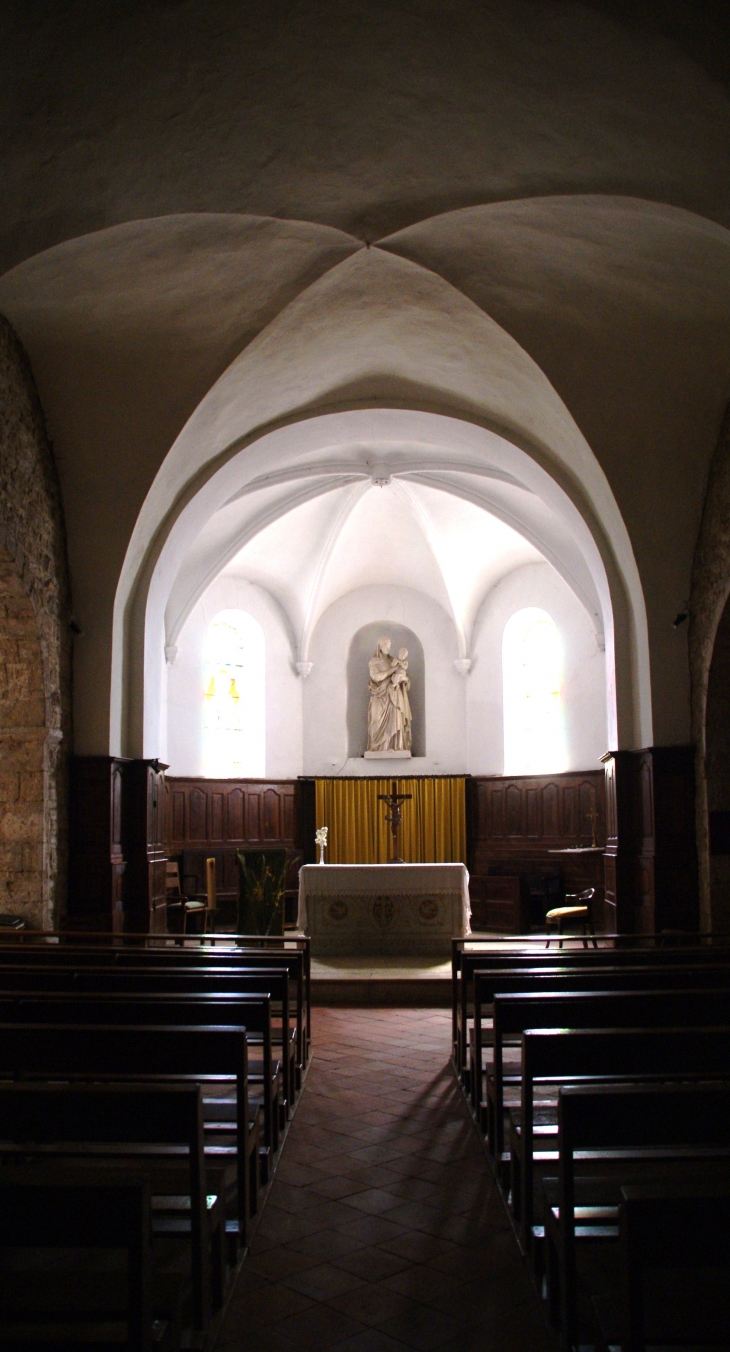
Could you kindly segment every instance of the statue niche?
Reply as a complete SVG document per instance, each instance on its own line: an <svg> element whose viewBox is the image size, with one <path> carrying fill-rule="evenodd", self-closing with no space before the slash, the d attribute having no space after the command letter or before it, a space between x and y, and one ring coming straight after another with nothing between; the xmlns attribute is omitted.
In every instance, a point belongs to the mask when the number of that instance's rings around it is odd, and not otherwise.
<svg viewBox="0 0 730 1352"><path fill-rule="evenodd" d="M391 639L384 637L378 640L376 652L369 662L369 678L368 737L365 758L410 758L412 754L412 715L409 697L410 681L408 674L408 649L401 646L397 658L391 655Z"/></svg>
<svg viewBox="0 0 730 1352"><path fill-rule="evenodd" d="M347 753L349 758L360 762L361 769L365 768L363 757L368 744L369 686L369 665L381 636L386 635L391 639L391 652L396 654L401 646L408 649L408 676L410 680L408 695L412 714L411 733L411 754L414 759L425 757L427 753L426 726L425 658L421 640L414 630L387 615L381 615L355 631L348 645L346 664L347 703L346 712Z"/></svg>

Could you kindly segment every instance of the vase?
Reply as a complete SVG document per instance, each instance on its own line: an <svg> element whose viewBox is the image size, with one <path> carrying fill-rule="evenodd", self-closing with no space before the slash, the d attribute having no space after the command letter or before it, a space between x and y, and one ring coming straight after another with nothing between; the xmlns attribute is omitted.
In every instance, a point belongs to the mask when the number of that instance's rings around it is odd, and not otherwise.
<svg viewBox="0 0 730 1352"><path fill-rule="evenodd" d="M319 846L319 858L318 862L321 866L325 863L324 852L325 848L324 844L320 843Z"/></svg>

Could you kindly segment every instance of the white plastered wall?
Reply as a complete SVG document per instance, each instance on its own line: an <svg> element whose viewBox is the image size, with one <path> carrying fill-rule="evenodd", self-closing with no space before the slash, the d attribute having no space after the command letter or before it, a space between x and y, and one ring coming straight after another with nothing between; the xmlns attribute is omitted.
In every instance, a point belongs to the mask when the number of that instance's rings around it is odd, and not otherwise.
<svg viewBox="0 0 730 1352"><path fill-rule="evenodd" d="M589 616L559 575L549 564L530 564L509 574L491 590L482 604L475 625L472 653L473 663L467 686L467 769L471 774L503 774L503 733L502 638L506 622L518 610L531 605L544 609L555 622L562 640L564 659L563 697L568 760L566 770L598 769L600 757L607 749L606 684L605 654Z"/></svg>
<svg viewBox="0 0 730 1352"><path fill-rule="evenodd" d="M313 668L303 688L304 746L304 773L315 775L375 775L388 772L427 774L463 773L466 762L466 713L464 680L452 665L458 656L458 642L453 622L440 605L425 595L408 588L382 585L357 588L329 606L314 631L310 651ZM400 762L348 758L347 723L347 662L351 639L364 625L383 621L383 635L388 634L388 621L407 626L419 637L424 650L426 756Z"/></svg>
<svg viewBox="0 0 730 1352"><path fill-rule="evenodd" d="M314 667L305 682L294 671L286 625L277 603L263 588L231 575L221 574L194 608L181 633L175 662L167 667L167 755L171 774L203 775L202 698L203 648L208 625L223 608L242 608L261 623L266 638L266 775L291 779L302 773L317 775L372 775L380 772L502 774L503 768L502 680L501 652L504 626L514 612L526 606L540 606L552 616L560 632L564 654L564 700L569 770L596 768L607 747L605 656L589 616L555 570L547 563L522 566L501 580L486 596L475 622L471 672L466 678L457 672L458 643L453 621L434 600L412 589L381 585L355 589L329 607L317 625L310 652ZM379 622L405 625L416 633L424 648L426 755L398 765L348 757L347 702L347 663L352 638L364 625Z"/></svg>
<svg viewBox="0 0 730 1352"><path fill-rule="evenodd" d="M192 611L180 635L174 662L167 667L167 752L164 758L170 766L170 775L203 775L203 647L208 626L218 613L225 609L241 609L251 614L263 627L266 647L266 775L272 778L292 778L302 773L302 684L292 665L290 642L282 614L274 599L262 588L236 576L222 573L208 589Z"/></svg>

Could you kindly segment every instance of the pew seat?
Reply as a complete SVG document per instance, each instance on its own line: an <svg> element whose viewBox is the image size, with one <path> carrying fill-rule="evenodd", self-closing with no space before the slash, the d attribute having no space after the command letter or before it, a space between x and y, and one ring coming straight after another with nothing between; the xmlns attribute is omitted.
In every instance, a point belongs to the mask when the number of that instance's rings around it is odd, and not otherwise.
<svg viewBox="0 0 730 1352"><path fill-rule="evenodd" d="M557 1203L546 1212L545 1229L549 1308L559 1320L561 1346L567 1352L579 1338L578 1313L577 1247L586 1239L606 1243L617 1238L613 1217L591 1218L590 1207L610 1205L603 1181L599 1193L587 1181L579 1196L576 1191L577 1175L591 1170L600 1159L611 1172L611 1180L620 1186L635 1183L646 1181L648 1166L690 1177L692 1169L710 1166L724 1175L726 1186L730 1187L730 1084L721 1082L692 1085L681 1083L658 1085L617 1084L609 1086L569 1086L561 1090L559 1101L559 1165ZM589 1234L581 1236L580 1228L586 1221ZM628 1168L634 1165L633 1176L626 1177ZM576 1216L576 1203L585 1209Z"/></svg>
<svg viewBox="0 0 730 1352"><path fill-rule="evenodd" d="M622 1187L618 1215L619 1247L619 1279L611 1296L594 1296L593 1303L597 1318L599 1352L644 1352L651 1346L727 1348L730 1336L730 1187L728 1181L706 1176L695 1183L671 1181Z"/></svg>
<svg viewBox="0 0 730 1352"><path fill-rule="evenodd" d="M118 1348L125 1345L145 1352L173 1352L181 1345L175 1282L155 1284L150 1256L151 1205L149 1180L145 1172L99 1168L93 1171L58 1163L0 1167L0 1344L5 1352L39 1349Z"/></svg>

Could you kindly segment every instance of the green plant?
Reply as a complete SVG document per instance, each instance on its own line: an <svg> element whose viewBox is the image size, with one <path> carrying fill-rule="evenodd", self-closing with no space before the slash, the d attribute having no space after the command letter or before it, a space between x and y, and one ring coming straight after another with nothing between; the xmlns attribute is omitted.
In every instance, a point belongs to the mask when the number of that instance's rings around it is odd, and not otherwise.
<svg viewBox="0 0 730 1352"><path fill-rule="evenodd" d="M284 900L287 858L285 849L258 850L238 850L237 855L239 878L239 888L237 929L239 934L284 934Z"/></svg>

